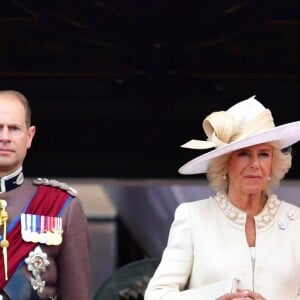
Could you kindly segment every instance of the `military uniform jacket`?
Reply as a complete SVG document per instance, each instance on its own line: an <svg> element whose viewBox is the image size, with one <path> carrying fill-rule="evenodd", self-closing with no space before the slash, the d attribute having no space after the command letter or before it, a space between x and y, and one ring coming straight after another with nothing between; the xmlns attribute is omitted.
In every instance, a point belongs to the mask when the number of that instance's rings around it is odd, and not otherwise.
<svg viewBox="0 0 300 300"><path fill-rule="evenodd" d="M266 299L275 300L291 300L300 299L300 209L294 205L278 200L275 195L270 196L263 210L255 217L256 231L255 264L252 263L249 247L246 240L245 231L246 214L232 205L225 195L217 195L208 199L187 203L180 204L176 210L174 220L171 227L167 246L164 251L161 262L150 282L145 294L145 300L173 300L177 299L196 300L213 300L230 291L230 284L234 278L240 279L243 287L261 293Z"/></svg>
<svg viewBox="0 0 300 300"><path fill-rule="evenodd" d="M49 245L36 243L40 246L43 253L46 253L49 264L41 275L45 285L43 291L39 296L40 299L51 299L68 300L90 300L90 263L89 259L90 239L87 222L83 210L82 206L78 198L74 197L70 202L68 202L62 213L62 227L63 231L62 238L62 243L58 245ZM22 212L24 208L36 193L38 187L28 180L25 180L22 185L7 192L0 194L0 198L7 200L8 225L16 219ZM22 272L30 283L32 275L25 263L21 268ZM8 258L9 256L9 246L8 248Z"/></svg>

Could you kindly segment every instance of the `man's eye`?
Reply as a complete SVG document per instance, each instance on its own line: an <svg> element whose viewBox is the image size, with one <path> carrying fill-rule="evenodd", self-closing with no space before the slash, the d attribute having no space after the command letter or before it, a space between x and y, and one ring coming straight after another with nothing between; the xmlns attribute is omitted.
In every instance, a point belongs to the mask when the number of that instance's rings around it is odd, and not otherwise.
<svg viewBox="0 0 300 300"><path fill-rule="evenodd" d="M14 126L10 128L10 130L16 132L16 131L20 131L22 129L18 128L20 127Z"/></svg>

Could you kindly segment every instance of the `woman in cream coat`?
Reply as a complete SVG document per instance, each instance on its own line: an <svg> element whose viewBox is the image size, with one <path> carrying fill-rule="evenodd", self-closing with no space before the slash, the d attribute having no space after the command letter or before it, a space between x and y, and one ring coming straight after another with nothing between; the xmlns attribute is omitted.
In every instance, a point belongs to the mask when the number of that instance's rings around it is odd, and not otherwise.
<svg viewBox="0 0 300 300"><path fill-rule="evenodd" d="M208 199L180 204L176 210L174 220L170 230L168 242L160 263L145 292L145 300L175 300L179 299L194 300L293 300L300 299L300 208L281 200L272 192L291 167L291 153L288 147L300 140L300 121L278 126L274 125L271 112L253 97L238 103L227 110L213 113L204 120L203 127L208 137L207 141L193 140L182 146L195 149L217 148L192 160L179 169L180 174L190 174L205 173L216 194Z"/></svg>

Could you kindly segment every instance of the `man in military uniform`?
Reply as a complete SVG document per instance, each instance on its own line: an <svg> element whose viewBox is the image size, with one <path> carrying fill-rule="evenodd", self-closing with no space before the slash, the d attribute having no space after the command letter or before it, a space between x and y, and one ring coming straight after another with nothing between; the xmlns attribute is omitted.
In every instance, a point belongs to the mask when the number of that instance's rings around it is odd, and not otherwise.
<svg viewBox="0 0 300 300"><path fill-rule="evenodd" d="M27 100L22 93L14 91L0 91L0 247L0 299L21 300L36 299L79 300L90 300L90 264L89 259L90 239L87 222L80 202L72 188L55 180L39 179L32 181L24 179L22 166L28 150L31 146L35 133L35 127L31 125L31 110Z"/></svg>

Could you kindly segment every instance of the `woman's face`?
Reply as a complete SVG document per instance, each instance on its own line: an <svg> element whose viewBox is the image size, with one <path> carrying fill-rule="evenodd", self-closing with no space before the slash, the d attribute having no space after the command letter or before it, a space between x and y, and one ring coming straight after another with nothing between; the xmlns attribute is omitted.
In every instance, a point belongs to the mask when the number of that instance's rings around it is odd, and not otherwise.
<svg viewBox="0 0 300 300"><path fill-rule="evenodd" d="M273 153L273 147L268 143L265 143L256 145L237 150L232 153L229 158L228 170L229 188L242 193L259 193L267 188L269 178L271 173Z"/></svg>

